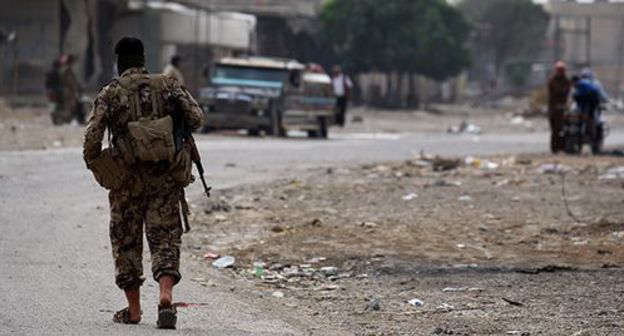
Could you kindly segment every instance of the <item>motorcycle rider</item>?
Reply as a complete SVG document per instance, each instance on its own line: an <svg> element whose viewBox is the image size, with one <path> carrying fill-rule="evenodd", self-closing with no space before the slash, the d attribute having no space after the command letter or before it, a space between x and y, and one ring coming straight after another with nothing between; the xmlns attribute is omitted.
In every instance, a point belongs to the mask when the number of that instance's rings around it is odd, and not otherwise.
<svg viewBox="0 0 624 336"><path fill-rule="evenodd" d="M596 126L598 119L599 108L602 96L602 88L587 78L583 78L578 76L573 76L572 80L574 87L573 99L574 99L579 110L585 115L589 117L590 123L588 124L589 128L589 132L593 139L595 138L596 132Z"/></svg>

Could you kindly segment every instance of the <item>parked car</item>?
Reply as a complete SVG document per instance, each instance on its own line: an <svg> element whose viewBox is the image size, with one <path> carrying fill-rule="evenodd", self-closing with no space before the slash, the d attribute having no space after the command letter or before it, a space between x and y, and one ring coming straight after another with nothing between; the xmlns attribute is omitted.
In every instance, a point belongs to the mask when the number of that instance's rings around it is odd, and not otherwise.
<svg viewBox="0 0 624 336"><path fill-rule="evenodd" d="M199 90L199 102L205 110L205 124L203 128L205 132L217 129L245 129L251 135L258 135L263 132L270 135L285 136L288 130L297 130L306 131L310 137L327 137L329 127L334 121L334 99L331 88L331 79L326 73L307 71L305 65L294 60L262 57L244 57L242 58L224 58L217 62L212 69L211 85Z"/></svg>

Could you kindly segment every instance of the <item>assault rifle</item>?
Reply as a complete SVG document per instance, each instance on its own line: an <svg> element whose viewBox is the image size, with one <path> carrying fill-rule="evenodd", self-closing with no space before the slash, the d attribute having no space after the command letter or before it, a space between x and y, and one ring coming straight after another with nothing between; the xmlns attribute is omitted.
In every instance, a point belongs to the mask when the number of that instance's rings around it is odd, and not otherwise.
<svg viewBox="0 0 624 336"><path fill-rule="evenodd" d="M210 192L211 188L207 184L204 177L204 170L198 150L191 130L186 125L183 111L178 100L172 98L171 102L174 108L174 112L172 116L174 125L174 136L176 151L182 150L184 143L189 145L191 152L191 158L195 165L204 188L204 192L207 197L210 197Z"/></svg>

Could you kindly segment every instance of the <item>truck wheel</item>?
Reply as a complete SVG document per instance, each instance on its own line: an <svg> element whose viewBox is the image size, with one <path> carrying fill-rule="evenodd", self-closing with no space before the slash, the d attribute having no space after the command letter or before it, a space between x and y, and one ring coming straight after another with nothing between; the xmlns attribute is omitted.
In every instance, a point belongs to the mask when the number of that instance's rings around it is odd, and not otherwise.
<svg viewBox="0 0 624 336"><path fill-rule="evenodd" d="M258 129L248 129L247 132L248 135L251 136L260 136L260 130Z"/></svg>

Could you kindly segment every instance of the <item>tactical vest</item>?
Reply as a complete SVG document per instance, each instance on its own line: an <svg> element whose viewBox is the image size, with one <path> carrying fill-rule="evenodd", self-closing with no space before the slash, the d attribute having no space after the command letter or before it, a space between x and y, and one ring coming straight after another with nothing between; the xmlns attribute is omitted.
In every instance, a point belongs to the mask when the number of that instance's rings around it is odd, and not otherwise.
<svg viewBox="0 0 624 336"><path fill-rule="evenodd" d="M134 74L118 78L119 90L120 95L126 96L129 106L129 117L127 125L127 132L118 139L117 144L124 157L125 161L131 164L138 162L155 162L164 161L173 162L176 152L173 133L173 119L167 112L165 108L167 103L166 98L167 94L165 86L165 78L161 75ZM149 86L151 104L149 108L142 108L139 89L144 86Z"/></svg>

